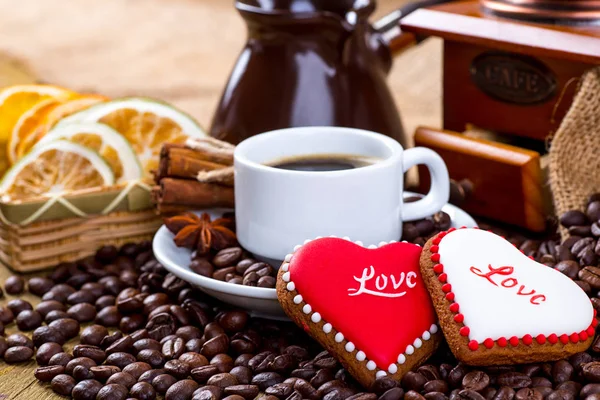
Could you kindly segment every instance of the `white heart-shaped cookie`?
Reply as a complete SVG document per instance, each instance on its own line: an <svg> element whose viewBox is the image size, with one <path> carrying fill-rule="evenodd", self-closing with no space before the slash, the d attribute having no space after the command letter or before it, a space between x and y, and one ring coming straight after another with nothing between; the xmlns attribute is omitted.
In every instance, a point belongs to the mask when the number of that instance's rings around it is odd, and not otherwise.
<svg viewBox="0 0 600 400"><path fill-rule="evenodd" d="M503 238L490 232L477 229L461 229L443 233L433 238L425 249L429 260L422 267L425 279L429 276L428 288L434 300L442 328L447 337L452 330L450 343L467 351L501 350L504 355L512 348L527 347L527 353L535 353L538 349L569 345L569 350L581 350L583 344L590 343L595 331L595 315L593 307L586 293L575 283L562 273L532 260ZM521 362L527 362L538 358L530 356Z"/></svg>

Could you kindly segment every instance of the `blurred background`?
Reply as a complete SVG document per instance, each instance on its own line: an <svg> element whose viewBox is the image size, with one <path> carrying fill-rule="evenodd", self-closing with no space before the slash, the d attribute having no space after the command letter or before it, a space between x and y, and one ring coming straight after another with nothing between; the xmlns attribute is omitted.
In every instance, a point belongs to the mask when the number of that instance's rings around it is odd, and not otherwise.
<svg viewBox="0 0 600 400"><path fill-rule="evenodd" d="M246 37L244 23L234 8L232 0L39 0L0 0L0 86L31 81L57 84L79 91L100 92L112 98L131 95L148 96L174 103L198 119L202 126L208 128L219 97ZM431 39L396 58L389 80L397 105L401 111L407 134L411 134L416 126L422 124L440 126L441 114L441 40ZM406 0L379 0L375 19L401 6Z"/></svg>

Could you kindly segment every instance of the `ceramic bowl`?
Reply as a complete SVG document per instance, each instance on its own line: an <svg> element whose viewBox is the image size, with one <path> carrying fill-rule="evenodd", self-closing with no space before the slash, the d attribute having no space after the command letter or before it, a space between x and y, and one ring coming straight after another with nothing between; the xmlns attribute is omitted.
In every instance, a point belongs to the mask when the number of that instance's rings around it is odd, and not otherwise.
<svg viewBox="0 0 600 400"><path fill-rule="evenodd" d="M195 273L188 268L191 261L191 250L177 247L173 241L173 234L163 225L156 234L153 240L153 251L159 262L169 271L209 295L228 304L248 311L252 316L272 319L287 320L286 316L278 302L275 289L254 287L232 284L206 277ZM477 225L470 215L453 205L448 204L441 209L452 218L452 226L457 227L466 226L471 228ZM219 217L225 212L230 210L218 210L214 209L203 211L209 213L213 219ZM405 197L415 195L414 193L405 192ZM275 268L279 268L280 264L272 264Z"/></svg>

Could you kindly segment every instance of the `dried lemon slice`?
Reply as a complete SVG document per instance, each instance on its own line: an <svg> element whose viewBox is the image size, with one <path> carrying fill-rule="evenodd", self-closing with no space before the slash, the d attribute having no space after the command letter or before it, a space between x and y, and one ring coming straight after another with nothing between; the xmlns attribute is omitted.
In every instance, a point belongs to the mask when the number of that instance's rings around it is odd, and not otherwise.
<svg viewBox="0 0 600 400"><path fill-rule="evenodd" d="M167 104L150 99L140 98L126 98L99 104L81 112L72 115L59 122L57 126L77 121L86 122L99 122L108 125L124 136L130 142L140 161L144 170L144 178L148 180L152 179L151 171L155 170L158 166L159 156L161 148L164 143L182 143L189 137L206 137L207 135L194 119L185 113Z"/></svg>
<svg viewBox="0 0 600 400"><path fill-rule="evenodd" d="M97 152L111 166L117 183L133 180L137 180L141 179L143 175L143 171L136 155L127 139L116 131L108 126L103 124L91 122L75 122L70 124L58 126L54 128L43 137L34 148L44 145L58 139L65 139L70 141L87 147Z"/></svg>
<svg viewBox="0 0 600 400"><path fill-rule="evenodd" d="M57 140L34 149L13 166L5 175L0 184L0 193L4 199L17 200L29 199L51 194L61 194L76 190L110 185L114 184L114 175L108 163L97 153L81 145L64 140Z"/></svg>

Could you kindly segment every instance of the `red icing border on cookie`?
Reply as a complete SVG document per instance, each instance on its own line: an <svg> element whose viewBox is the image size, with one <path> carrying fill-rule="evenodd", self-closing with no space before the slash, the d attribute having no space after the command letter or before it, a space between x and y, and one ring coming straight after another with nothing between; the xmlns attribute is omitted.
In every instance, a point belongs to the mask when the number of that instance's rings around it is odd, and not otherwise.
<svg viewBox="0 0 600 400"><path fill-rule="evenodd" d="M455 296L449 283L445 283L447 280L447 275L444 271L444 266L440 262L439 245L445 236L456 229L452 228L447 231L438 233L432 241L432 245L429 249L431 254L430 259L435 263L433 270L439 281L443 283L442 290L445 294L446 299L449 303L449 310L455 314L454 321L461 326L459 329L459 334L468 338L470 331L469 327L463 324L464 316L459 313L460 305L454 301ZM535 337L535 341L540 344L544 344L547 340L551 345L560 342L565 345L571 342L573 343L584 342L590 337L595 336L595 326L599 323L596 319L596 311L594 308L594 314L591 324L586 330L579 332L574 332L569 335L563 334L559 336L555 333L545 336L540 334ZM486 338L482 344L487 348L491 349L494 343L501 347L506 347L508 343L515 348L520 343L528 346L532 344L534 339L531 335L527 334L520 338L513 336L508 340L502 337L495 341L491 338ZM468 348L473 351L478 350L480 344L474 340L468 341ZM467 229L465 226L459 229Z"/></svg>

